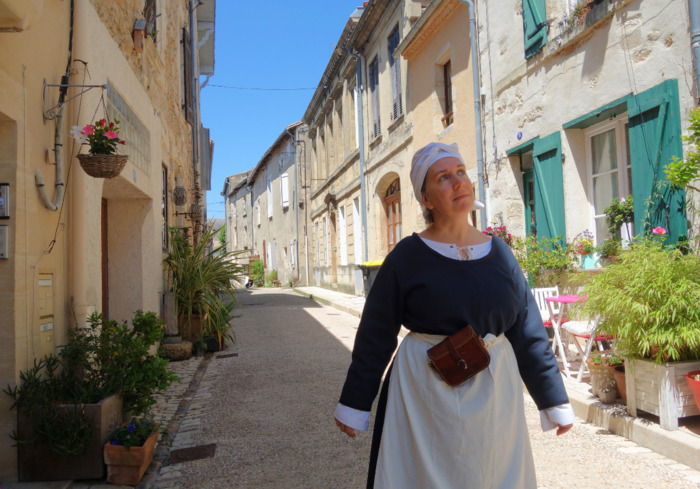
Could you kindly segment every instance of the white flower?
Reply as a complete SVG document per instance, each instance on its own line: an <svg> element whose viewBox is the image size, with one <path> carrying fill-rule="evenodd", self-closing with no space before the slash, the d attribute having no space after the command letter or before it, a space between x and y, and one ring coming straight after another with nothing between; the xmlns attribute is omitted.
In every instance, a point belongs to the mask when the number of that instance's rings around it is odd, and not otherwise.
<svg viewBox="0 0 700 489"><path fill-rule="evenodd" d="M87 135L83 134L82 129L84 129L80 126L74 125L76 126L72 126L70 133L79 144L84 144L88 142L88 140Z"/></svg>

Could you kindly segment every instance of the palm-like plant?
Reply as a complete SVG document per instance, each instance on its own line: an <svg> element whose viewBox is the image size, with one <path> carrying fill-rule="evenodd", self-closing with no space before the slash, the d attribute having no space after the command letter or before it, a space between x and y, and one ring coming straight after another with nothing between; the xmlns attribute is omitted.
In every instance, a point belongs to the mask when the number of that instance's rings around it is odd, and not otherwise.
<svg viewBox="0 0 700 489"><path fill-rule="evenodd" d="M193 245L175 228L170 228L171 250L165 260L172 289L178 318L180 335L192 338L192 317L200 314L204 333L217 336L220 345L227 336L233 341L230 322L233 317L232 311L236 302L234 281L239 279L245 272L245 267L236 262L235 257L242 252L226 252L224 244L210 249L210 244L217 233L210 227L205 229L197 242Z"/></svg>

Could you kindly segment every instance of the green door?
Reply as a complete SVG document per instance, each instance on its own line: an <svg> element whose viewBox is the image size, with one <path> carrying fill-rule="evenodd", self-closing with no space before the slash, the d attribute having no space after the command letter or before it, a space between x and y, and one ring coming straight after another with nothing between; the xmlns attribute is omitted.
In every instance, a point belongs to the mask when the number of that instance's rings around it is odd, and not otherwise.
<svg viewBox="0 0 700 489"><path fill-rule="evenodd" d="M638 234L646 233L659 225L668 231L668 243L676 243L679 237L687 235L687 225L685 201L685 193L683 189L674 189L667 185L658 185L667 181L663 168L676 156L682 158L681 123L677 80L669 80L630 98L628 104L630 156L633 187L635 226Z"/></svg>
<svg viewBox="0 0 700 489"><path fill-rule="evenodd" d="M563 180L560 133L556 132L543 138L535 140L533 148L534 184L534 195L536 230L537 236L543 236L551 239L560 236L564 245L566 235L565 226Z"/></svg>

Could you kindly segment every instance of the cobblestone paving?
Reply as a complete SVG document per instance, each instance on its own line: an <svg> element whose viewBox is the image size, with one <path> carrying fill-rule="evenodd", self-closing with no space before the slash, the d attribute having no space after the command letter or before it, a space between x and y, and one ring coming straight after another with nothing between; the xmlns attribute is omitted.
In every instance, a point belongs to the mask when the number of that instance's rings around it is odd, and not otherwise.
<svg viewBox="0 0 700 489"><path fill-rule="evenodd" d="M167 430L159 439L154 461L137 489L296 488L363 488L370 432L351 440L335 432L329 417L341 384L340 363L346 368L358 318L330 308L289 303L281 291L260 290L246 296L243 317L238 323L239 344L231 346L225 353L241 350L242 358L217 359L214 354L169 365L181 379L159 397L154 416ZM526 394L526 412L538 477L538 489L599 488L637 489L641 487L684 489L700 489L700 472L579 419L573 430L562 437L540 431L538 410ZM217 442L217 452L213 458L169 464L170 451ZM292 376L275 383L275 376L261 371L261 354L280 362L272 366L288 365L294 371ZM68 489L119 489L102 483L73 482ZM303 367L305 363L332 365L325 373ZM295 403L305 404L309 419L303 419ZM342 359L329 361L322 356L329 353ZM291 414L289 419L279 419L282 413ZM301 378L311 372L312 379ZM317 397L322 408L316 409Z"/></svg>

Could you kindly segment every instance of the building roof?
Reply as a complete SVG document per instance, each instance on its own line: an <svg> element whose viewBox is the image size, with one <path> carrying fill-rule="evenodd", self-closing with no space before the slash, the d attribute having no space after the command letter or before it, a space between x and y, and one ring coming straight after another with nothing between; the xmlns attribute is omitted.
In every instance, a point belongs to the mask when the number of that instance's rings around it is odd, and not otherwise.
<svg viewBox="0 0 700 489"><path fill-rule="evenodd" d="M302 122L298 121L286 127L285 129L276 140L268 149L253 169L247 180L248 185L252 185L258 173L263 169L264 169L268 161L274 152L285 140L290 138L288 131L291 132L302 124Z"/></svg>
<svg viewBox="0 0 700 489"><path fill-rule="evenodd" d="M214 30L215 24L215 20L216 0L200 0L197 10L197 30L199 53L199 74L204 75L213 75L215 62L214 54L215 34Z"/></svg>

